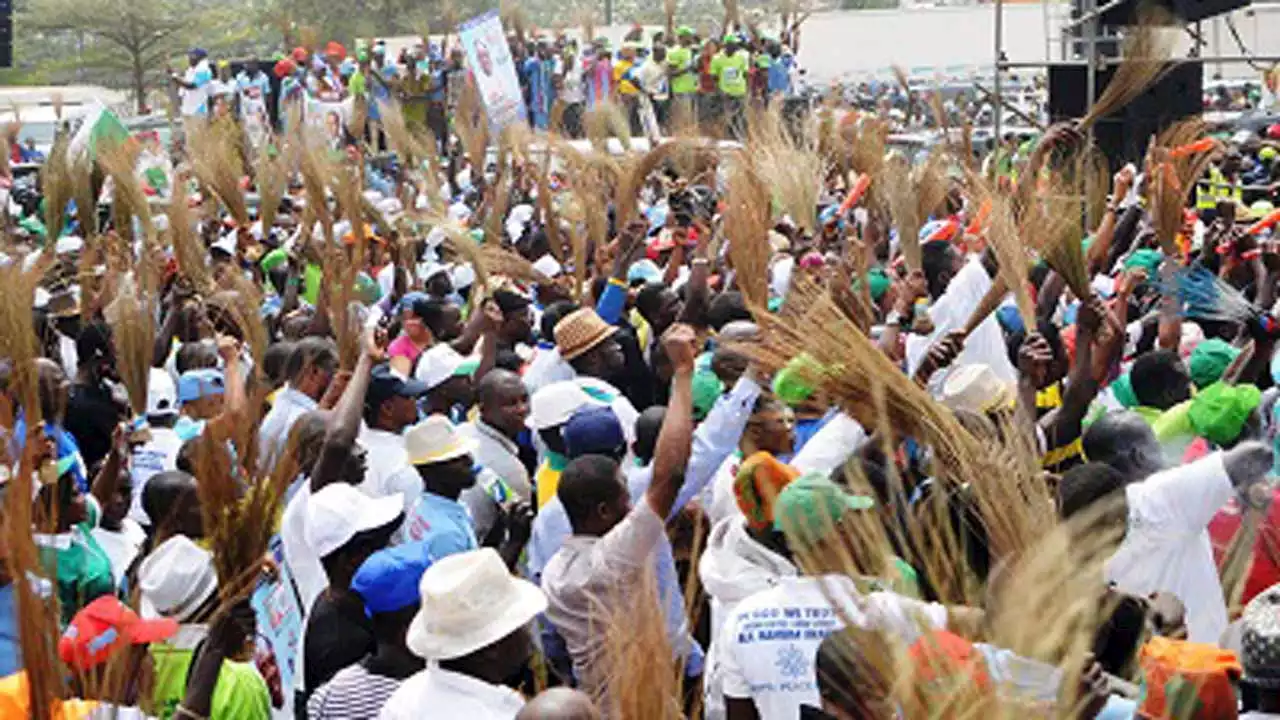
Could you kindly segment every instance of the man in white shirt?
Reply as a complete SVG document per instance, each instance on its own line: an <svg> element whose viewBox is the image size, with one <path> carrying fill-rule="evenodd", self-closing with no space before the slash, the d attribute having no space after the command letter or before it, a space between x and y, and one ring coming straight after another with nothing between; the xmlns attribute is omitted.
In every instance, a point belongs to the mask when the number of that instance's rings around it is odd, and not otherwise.
<svg viewBox="0 0 1280 720"><path fill-rule="evenodd" d="M161 368L150 368L148 385L147 411L150 439L134 449L129 466L130 470L133 496L129 511L129 518L142 525L151 526L151 520L143 509L141 501L147 481L157 473L175 470L177 456L183 443L173 428L178 416L177 389L170 375Z"/></svg>
<svg viewBox="0 0 1280 720"><path fill-rule="evenodd" d="M496 475L505 490L510 491L516 500L529 501L532 497L532 486L528 470L519 457L519 446L515 440L524 429L529 413L530 396L518 374L496 368L485 375L476 388L476 396L480 416L473 422L462 425L458 431L476 442L474 457L479 464Z"/></svg>
<svg viewBox="0 0 1280 720"><path fill-rule="evenodd" d="M369 463L364 482L359 486L359 490L372 497L383 497L399 493L404 499L406 514L412 509L422 492L422 482L418 473L408 460L403 431L418 420L417 399L428 391L426 385L416 380L407 380L395 374L387 364L374 368L364 405L364 422L358 440L367 452Z"/></svg>
<svg viewBox="0 0 1280 720"><path fill-rule="evenodd" d="M215 79L207 57L207 52L201 48L192 48L188 53L189 65L183 75L179 76L175 73L170 75L171 82L178 86L181 100L181 114L184 121L195 118L207 118L209 110L209 84Z"/></svg>
<svg viewBox="0 0 1280 720"><path fill-rule="evenodd" d="M806 576L783 578L777 585L742 601L717 637L723 668L723 688L727 720L788 720L799 716L801 706L821 707L815 667L818 648L828 635L844 628L846 619L865 629L881 629L910 645L923 630L947 628L949 609L939 604L919 602L895 593L875 590L878 578L852 578L846 566L851 553L860 563L870 558L877 549L847 547L853 539L844 530L846 513L866 511L871 500L849 494L824 477L811 475L791 481L777 494L772 507L773 527L785 534L785 554L797 556Z"/></svg>
<svg viewBox="0 0 1280 720"><path fill-rule="evenodd" d="M563 637L572 658L575 674L584 690L597 697L606 692L606 679L610 676L601 624L617 613L634 612L626 592L635 590L652 564L658 544L665 535L665 522L676 500L690 452L692 433L692 407L691 380L696 352L694 331L686 325L675 325L662 340L674 371L670 403L654 452L652 480L640 501L632 508L628 489L616 462L601 455L586 455L570 462L559 481L557 496L566 511L574 533L551 559L542 575L542 586L548 597L547 617Z"/></svg>
<svg viewBox="0 0 1280 720"><path fill-rule="evenodd" d="M1258 442L1245 442L1228 451L1215 453L1195 462L1161 472L1123 488L1128 524L1121 544L1106 566L1107 579L1121 592L1142 596L1162 591L1174 594L1185 606L1189 641L1217 644L1228 623L1225 602L1206 527L1211 519L1237 492L1251 507L1270 494L1261 482L1273 464L1270 447Z"/></svg>
<svg viewBox="0 0 1280 720"><path fill-rule="evenodd" d="M420 582L421 607L407 634L408 650L429 662L426 669L408 678L388 699L379 716L383 720L416 720L425 716L473 720L511 720L525 703L519 693L501 683L515 674L532 658L534 647L529 624L547 605L546 597L535 585L512 576L498 554L489 547L440 558L425 571Z"/></svg>
<svg viewBox="0 0 1280 720"><path fill-rule="evenodd" d="M260 453L265 467L271 467L285 449L290 430L296 421L302 414L318 408L318 403L333 381L338 361L336 346L332 340L311 336L299 340L285 365L287 384L278 393L271 409L263 419L259 432Z"/></svg>

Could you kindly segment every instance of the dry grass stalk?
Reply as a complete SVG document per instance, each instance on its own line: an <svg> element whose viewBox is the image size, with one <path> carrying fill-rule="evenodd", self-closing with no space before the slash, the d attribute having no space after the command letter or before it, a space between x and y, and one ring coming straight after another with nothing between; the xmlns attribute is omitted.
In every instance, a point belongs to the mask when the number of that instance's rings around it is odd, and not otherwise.
<svg viewBox="0 0 1280 720"><path fill-rule="evenodd" d="M92 161L86 153L77 158L72 166L72 172L77 218L87 244L90 238L98 234L97 196L94 191L93 180L95 169Z"/></svg>
<svg viewBox="0 0 1280 720"><path fill-rule="evenodd" d="M914 170L912 176L914 188L913 192L918 205L918 217L922 222L931 217L938 217L946 214L943 205L951 186L951 182L948 176L949 160L944 153L932 152L925 163Z"/></svg>
<svg viewBox="0 0 1280 720"><path fill-rule="evenodd" d="M639 194L653 173L669 160L679 153L705 151L711 147L708 143L681 138L673 140L657 145L636 162L632 163L622 175L615 200L616 210L616 227L625 228L636 216Z"/></svg>
<svg viewBox="0 0 1280 720"><path fill-rule="evenodd" d="M476 89L469 83L464 85L459 97L458 110L454 117L454 130L458 135L470 165L473 177L480 177L484 172L486 155L489 138L488 121Z"/></svg>
<svg viewBox="0 0 1280 720"><path fill-rule="evenodd" d="M313 26L303 26L299 31L300 45L309 52L315 52L320 46L320 35L318 29Z"/></svg>
<svg viewBox="0 0 1280 720"><path fill-rule="evenodd" d="M678 720L684 717L681 705L682 666L673 659L674 653L667 636L663 610L654 573L651 567L644 570L636 581L627 587L617 589L618 598L609 606L625 613L625 617L592 617L593 622L604 635L605 690L594 698L600 707L607 708L609 717L661 720Z"/></svg>
<svg viewBox="0 0 1280 720"><path fill-rule="evenodd" d="M65 135L60 135L55 141L46 161L41 170L41 187L44 197L45 225L50 242L55 242L62 232L67 207L76 190L74 172L67 155L67 143Z"/></svg>
<svg viewBox="0 0 1280 720"><path fill-rule="evenodd" d="M1036 248L1047 265L1061 276L1075 296L1084 301L1092 296L1083 249L1082 207L1083 193L1081 171L1051 174L1046 191L1030 207L1021 225L1022 235L1027 244Z"/></svg>
<svg viewBox="0 0 1280 720"><path fill-rule="evenodd" d="M132 218L137 217L144 234L143 254L149 253L157 244L156 233L151 219L149 203L134 172L138 151L137 143L131 142L98 147L97 162L113 181L113 219L116 231L123 238L132 238ZM145 279L144 286L153 287L152 279Z"/></svg>
<svg viewBox="0 0 1280 720"><path fill-rule="evenodd" d="M147 389L155 339L155 311L151 297L139 284L140 278L126 276L116 294L114 301L104 314L111 325L119 375L127 390L131 412L136 416L143 416L146 411Z"/></svg>
<svg viewBox="0 0 1280 720"><path fill-rule="evenodd" d="M3 560L12 579L18 617L17 628L24 666L30 688L32 717L52 717L55 701L63 695L63 673L56 649L60 633L57 597L49 601L42 599L27 580L31 576L45 576L50 572L42 566L32 533L35 523L32 502L4 502L3 509L5 549ZM7 442L0 450L6 466L16 467L7 494L10 499L32 499L36 467L35 456L41 444L36 441L42 423L36 360L39 355L31 312L37 276L23 273L19 262L0 268L0 282L7 290L0 299L0 354L11 363L10 392L0 402L0 424L12 434L20 407L30 430L21 455L11 458ZM18 401L19 407L10 406L10 396Z"/></svg>
<svg viewBox="0 0 1280 720"><path fill-rule="evenodd" d="M1116 70L1106 88L1079 123L1080 130L1086 129L1098 120L1122 108L1148 88L1164 71L1172 56L1177 35L1166 28L1173 21L1169 11L1151 2L1142 7L1138 23L1124 42L1123 61Z"/></svg>
<svg viewBox="0 0 1280 720"><path fill-rule="evenodd" d="M922 251L919 233L924 221L920 211L920 203L914 192L911 169L907 161L899 155L895 154L885 161L883 170L876 178L873 186L886 205L898 230L899 243L907 268L919 270L922 266Z"/></svg>
<svg viewBox="0 0 1280 720"><path fill-rule="evenodd" d="M1148 185L1148 198L1153 216L1157 239L1163 251L1171 257L1179 256L1176 238L1182 227L1187 198L1221 144L1213 139L1201 144L1208 127L1197 117L1176 123L1165 129L1155 140L1148 153L1146 173L1152 180Z"/></svg>
<svg viewBox="0 0 1280 720"><path fill-rule="evenodd" d="M993 249L999 262L999 273L1005 286L1012 291L1025 327L1031 328L1036 326L1035 307L1028 289L1028 258L1026 249L1019 238L1017 226L1007 199L1003 195L993 194L988 196L993 206L988 216L988 229L986 235L989 244Z"/></svg>
<svg viewBox="0 0 1280 720"><path fill-rule="evenodd" d="M198 292L205 292L212 288L214 282L206 261L206 253L202 242L196 234L194 221L189 206L185 182L176 182L168 210L169 230L173 252L178 266L179 273L187 279Z"/></svg>
<svg viewBox="0 0 1280 720"><path fill-rule="evenodd" d="M490 243L486 243L480 246L479 252L487 271L490 275L504 277L517 281L541 284L550 283L551 279L534 268L532 263L522 256L501 246Z"/></svg>
<svg viewBox="0 0 1280 720"><path fill-rule="evenodd" d="M439 163L435 147L431 142L419 137L406 123L399 102L393 102L380 104L382 118L381 122L391 148L399 158L404 169L423 184L427 198L433 212L441 213L445 211L439 190Z"/></svg>
<svg viewBox="0 0 1280 720"><path fill-rule="evenodd" d="M757 317L764 313L769 298L768 281L768 264L772 253L767 240L771 217L769 189L760 175L754 159L746 152L734 153L730 161L723 217L723 231L729 243L728 253L734 269L736 282L748 306Z"/></svg>
<svg viewBox="0 0 1280 720"><path fill-rule="evenodd" d="M258 216L261 221L264 237L273 226L288 183L288 161L281 153L264 150L258 154L255 170L255 181L259 197L259 205Z"/></svg>
<svg viewBox="0 0 1280 720"><path fill-rule="evenodd" d="M748 146L755 157L760 174L770 188L779 205L806 234L813 234L817 228L816 212L822 180L826 176L827 164L818 151L815 138L794 138L782 124L780 102L775 102L763 113L759 113L758 133Z"/></svg>
<svg viewBox="0 0 1280 720"><path fill-rule="evenodd" d="M312 142L300 131L292 138L299 158L299 167L302 178L307 208L321 224L325 243L334 242L333 231L334 217L329 206L328 185L334 174L334 168L322 149Z"/></svg>
<svg viewBox="0 0 1280 720"><path fill-rule="evenodd" d="M541 217L542 225L546 233L550 253L559 263L564 264L564 249L563 240L560 233L560 222L553 202L553 196L550 184L550 172L552 157L552 152L549 146L545 153L542 166L536 174L537 208Z"/></svg>
<svg viewBox="0 0 1280 720"><path fill-rule="evenodd" d="M212 192L227 210L239 227L247 228L251 221L240 182L245 173L237 135L212 127L192 133L189 142L191 150L189 154L193 171L202 184Z"/></svg>
<svg viewBox="0 0 1280 720"><path fill-rule="evenodd" d="M618 104L611 102L603 102L583 113L583 123L588 138L597 153L609 154L609 137L616 137L621 145L624 152L630 152L632 138L630 124L625 112Z"/></svg>

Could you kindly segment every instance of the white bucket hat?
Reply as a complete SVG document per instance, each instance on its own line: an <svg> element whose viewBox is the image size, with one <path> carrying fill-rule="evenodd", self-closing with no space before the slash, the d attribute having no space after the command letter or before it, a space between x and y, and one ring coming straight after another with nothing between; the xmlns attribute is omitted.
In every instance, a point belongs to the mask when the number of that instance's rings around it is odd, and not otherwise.
<svg viewBox="0 0 1280 720"><path fill-rule="evenodd" d="M154 549L139 566L138 581L141 594L140 608L142 617L151 619L163 617L174 619L181 623L189 621L217 590L217 578L212 555L185 536L175 535Z"/></svg>
<svg viewBox="0 0 1280 720"><path fill-rule="evenodd" d="M423 575L419 585L421 606L407 633L407 647L416 655L428 660L445 660L463 657L498 641L529 623L548 606L546 597L536 585L512 576L496 551L490 547L446 556L432 564Z"/></svg>
<svg viewBox="0 0 1280 720"><path fill-rule="evenodd" d="M529 428L538 431L564 424L579 409L588 405L604 405L588 394L575 381L567 380L553 383L545 386L533 394L530 401L530 413L526 423Z"/></svg>
<svg viewBox="0 0 1280 720"><path fill-rule="evenodd" d="M943 385L940 401L943 405L953 410L967 410L979 413L983 413L1002 408L1011 408L1017 400L1016 390L1013 385L1002 380L989 365L981 364L970 364L957 367L947 377Z"/></svg>
<svg viewBox="0 0 1280 720"><path fill-rule="evenodd" d="M335 481L310 497L307 501L304 532L306 541L319 558L324 558L343 546L359 533L383 527L394 521L404 510L402 494L396 493L378 498L371 498L349 484Z"/></svg>
<svg viewBox="0 0 1280 720"><path fill-rule="evenodd" d="M465 358L447 343L441 342L432 346L422 353L414 370L414 377L425 384L429 391L436 388L454 376L455 372L466 362Z"/></svg>

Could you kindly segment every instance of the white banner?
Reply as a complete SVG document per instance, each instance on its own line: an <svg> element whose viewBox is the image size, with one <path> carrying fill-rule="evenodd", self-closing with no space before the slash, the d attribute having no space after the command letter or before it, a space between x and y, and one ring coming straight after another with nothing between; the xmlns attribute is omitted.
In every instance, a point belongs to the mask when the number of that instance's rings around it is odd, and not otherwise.
<svg viewBox="0 0 1280 720"><path fill-rule="evenodd" d="M459 39L463 46L473 78L492 125L501 128L526 119L526 106L514 63L498 13L492 11L467 21L459 27Z"/></svg>

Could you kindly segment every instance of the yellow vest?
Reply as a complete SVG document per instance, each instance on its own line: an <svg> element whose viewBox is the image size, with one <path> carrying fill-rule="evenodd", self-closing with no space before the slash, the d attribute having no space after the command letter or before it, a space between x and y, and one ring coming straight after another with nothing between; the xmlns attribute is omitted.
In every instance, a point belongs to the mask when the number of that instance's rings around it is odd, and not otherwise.
<svg viewBox="0 0 1280 720"><path fill-rule="evenodd" d="M1239 186L1230 182L1222 172L1216 168L1210 168L1208 181L1197 183L1196 190L1196 206L1198 210L1206 210L1215 208L1220 201L1231 200L1238 204L1242 204L1242 192Z"/></svg>

